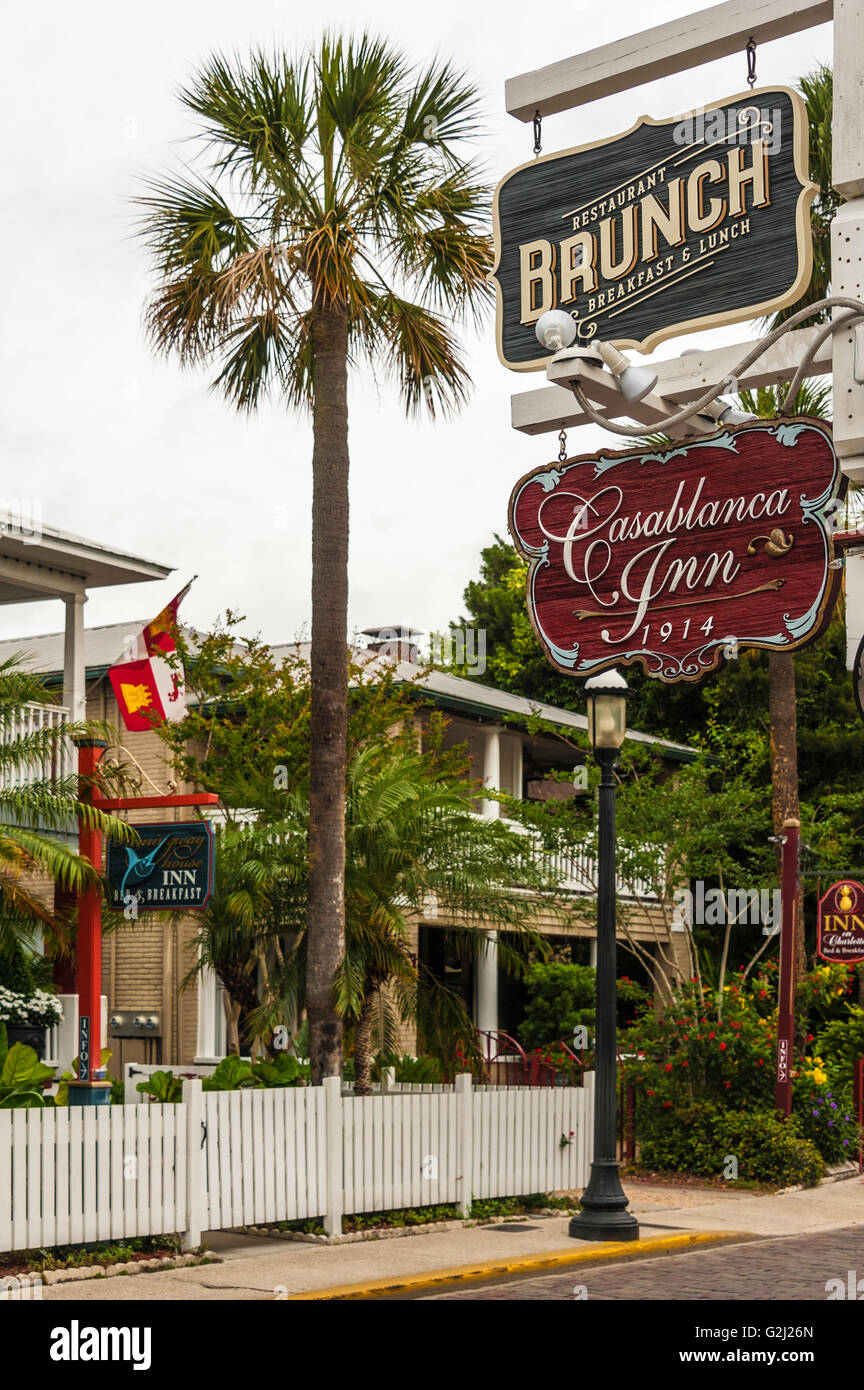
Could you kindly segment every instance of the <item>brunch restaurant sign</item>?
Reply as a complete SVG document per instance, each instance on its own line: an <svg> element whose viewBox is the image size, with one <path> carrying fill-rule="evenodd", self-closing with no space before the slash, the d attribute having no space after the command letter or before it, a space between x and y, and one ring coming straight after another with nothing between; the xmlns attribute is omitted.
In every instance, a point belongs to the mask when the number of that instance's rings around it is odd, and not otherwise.
<svg viewBox="0 0 864 1390"><path fill-rule="evenodd" d="M845 880L833 885L821 899L818 906L817 953L825 960L851 964L864 963L864 887L857 881Z"/></svg>
<svg viewBox="0 0 864 1390"><path fill-rule="evenodd" d="M845 487L827 423L804 416L739 427L655 451L605 452L535 469L517 484L510 498L509 525L517 547L529 564L527 609L548 660L562 672L586 677L616 666L640 664L646 673L668 683L697 680L745 647L790 652L813 640L830 618L842 576L833 547L833 514Z"/></svg>
<svg viewBox="0 0 864 1390"><path fill-rule="evenodd" d="M534 330L539 317L553 308L571 313L577 324L577 343L598 339L647 352L664 338L691 330L766 315L798 300L809 282L812 258L809 207L817 188L808 179L808 123L803 101L793 90L779 86L745 93L686 115L658 121L645 116L623 134L532 160L509 173L497 187L494 205L496 260L490 279L497 289L497 344L502 363L516 370L536 370L548 365L548 354L540 353Z"/></svg>

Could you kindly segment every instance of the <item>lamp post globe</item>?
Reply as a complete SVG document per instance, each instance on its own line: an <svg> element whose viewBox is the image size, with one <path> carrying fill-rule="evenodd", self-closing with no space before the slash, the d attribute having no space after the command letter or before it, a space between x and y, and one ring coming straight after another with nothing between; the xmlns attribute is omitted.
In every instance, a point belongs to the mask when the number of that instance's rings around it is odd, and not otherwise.
<svg viewBox="0 0 864 1390"><path fill-rule="evenodd" d="M638 1239L639 1227L635 1217L627 1209L627 1198L621 1185L617 1157L616 940L615 788L614 767L626 733L626 701L630 690L620 673L611 670L586 681L589 735L595 758L601 769L598 817L598 891L593 1162L589 1182L581 1201L581 1210L569 1223L570 1238L599 1241L621 1241Z"/></svg>

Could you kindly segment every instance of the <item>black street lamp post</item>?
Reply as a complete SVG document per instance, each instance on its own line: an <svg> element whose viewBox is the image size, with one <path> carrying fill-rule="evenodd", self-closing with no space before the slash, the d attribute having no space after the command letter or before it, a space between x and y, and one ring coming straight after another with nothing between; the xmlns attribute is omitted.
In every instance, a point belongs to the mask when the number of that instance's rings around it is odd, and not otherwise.
<svg viewBox="0 0 864 1390"><path fill-rule="evenodd" d="M571 1238L600 1241L621 1241L639 1239L638 1220L627 1209L628 1200L621 1185L617 1155L616 940L616 850L614 769L626 729L627 682L614 670L586 681L589 733L595 758L601 769L598 822L598 892L595 1051L594 1150L590 1180L581 1200L581 1212L570 1221L569 1232Z"/></svg>

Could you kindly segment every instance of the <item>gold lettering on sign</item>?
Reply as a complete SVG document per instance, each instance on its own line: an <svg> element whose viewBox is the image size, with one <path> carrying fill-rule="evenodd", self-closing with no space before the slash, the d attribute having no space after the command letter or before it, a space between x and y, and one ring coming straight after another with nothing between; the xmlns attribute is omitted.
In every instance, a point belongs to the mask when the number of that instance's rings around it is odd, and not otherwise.
<svg viewBox="0 0 864 1390"><path fill-rule="evenodd" d="M560 242L561 277L561 302L565 303L577 297L576 285L579 281L581 292L590 293L596 289L597 278L595 269L597 252L596 240L590 232L581 232Z"/></svg>
<svg viewBox="0 0 864 1390"><path fill-rule="evenodd" d="M617 237L615 225L618 218L614 216L604 220L599 226L600 258L600 267L603 278L608 280L620 278L628 274L634 267L637 257L637 241L636 232L637 210L636 204L631 204L620 215L620 229L621 254L619 259L615 259L615 245Z"/></svg>
<svg viewBox="0 0 864 1390"><path fill-rule="evenodd" d="M555 273L556 252L551 243L544 238L520 245L521 323L526 324L534 322L545 313L555 307L556 300Z"/></svg>
<svg viewBox="0 0 864 1390"><path fill-rule="evenodd" d="M768 190L767 154L763 140L757 140L749 147L752 151L752 164L747 168L744 163L746 148L736 147L728 152L729 212L730 216L739 216L747 210L745 189L748 184L752 185L751 207L765 206L769 203Z"/></svg>
<svg viewBox="0 0 864 1390"><path fill-rule="evenodd" d="M658 255L657 236L658 229L670 246L681 245L685 239L684 181L677 177L668 183L669 198L668 207L664 207L657 195L651 193L641 201L641 225L642 259L648 262Z"/></svg>
<svg viewBox="0 0 864 1390"><path fill-rule="evenodd" d="M714 227L722 220L726 213L726 200L719 198L710 198L707 213L704 209L704 196L703 187L706 180L712 183L722 182L724 177L723 167L718 160L710 159L696 166L689 175L687 182L687 219L689 228L702 233Z"/></svg>

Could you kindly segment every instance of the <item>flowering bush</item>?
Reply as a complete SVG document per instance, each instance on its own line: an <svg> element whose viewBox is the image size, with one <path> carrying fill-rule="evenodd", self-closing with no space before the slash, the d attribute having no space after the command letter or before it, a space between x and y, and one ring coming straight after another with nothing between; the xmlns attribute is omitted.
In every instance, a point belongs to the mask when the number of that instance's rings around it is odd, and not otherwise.
<svg viewBox="0 0 864 1390"><path fill-rule="evenodd" d="M622 1054L634 1054L625 1063L626 1077L635 1087L642 1111L677 1110L697 1100L709 1100L731 1109L770 1108L773 1097L773 1055L776 1042L776 1023L759 994L763 987L758 977L752 988L733 983L724 990L723 1018L719 1020L716 999L701 998L697 985L691 982L678 991L662 1017L647 1012L618 1041Z"/></svg>
<svg viewBox="0 0 864 1390"><path fill-rule="evenodd" d="M636 1133L642 1161L653 1167L667 1166L697 1173L720 1172L723 1166L716 1117L740 1117L746 1135L750 1120L762 1134L774 1107L777 1018L777 964L769 961L745 981L736 976L723 988L721 1008L715 994L702 993L696 980L677 991L662 1017L647 1012L619 1040L627 1080L636 1090ZM856 1149L856 1126L851 1104L852 1060L864 1040L864 1011L848 1004L849 967L825 964L808 973L798 984L798 1001L808 1014L834 1015L817 1036L807 1034L807 1053L792 1066L794 1125L786 1127L826 1162L836 1162ZM770 1143L764 1141L752 1163L764 1162L763 1172L751 1174L774 1182L777 1168L769 1162ZM727 1152L737 1154L740 1169L741 1154L730 1138ZM803 1172L809 1172L810 1157L800 1155ZM707 1106L701 1121L693 1106ZM789 1172L799 1161L789 1152ZM787 1181L810 1181L802 1176Z"/></svg>
<svg viewBox="0 0 864 1390"><path fill-rule="evenodd" d="M794 1087L794 1110L800 1130L816 1147L825 1162L834 1163L858 1157L858 1129L852 1102L852 1085L840 1090L827 1089L824 1085L814 1085L808 1077L801 1077Z"/></svg>
<svg viewBox="0 0 864 1390"><path fill-rule="evenodd" d="M62 1008L56 996L48 991L38 989L28 996L0 986L0 1022L13 1027L51 1027L63 1018Z"/></svg>

